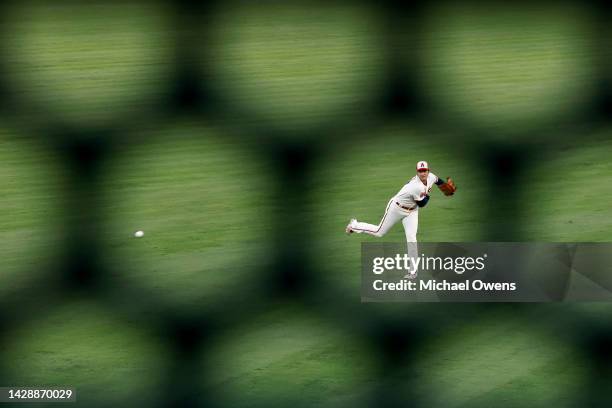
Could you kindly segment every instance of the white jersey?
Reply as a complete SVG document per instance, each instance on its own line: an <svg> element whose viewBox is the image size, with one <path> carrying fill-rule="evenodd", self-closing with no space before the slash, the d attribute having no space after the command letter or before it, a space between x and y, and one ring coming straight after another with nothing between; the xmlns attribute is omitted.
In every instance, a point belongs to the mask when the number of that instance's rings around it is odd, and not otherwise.
<svg viewBox="0 0 612 408"><path fill-rule="evenodd" d="M416 202L421 200L428 194L435 183L439 179L436 175L430 172L427 179L427 185L424 184L416 175L405 185L402 188L393 198L393 200L397 201L403 206L412 208L417 206Z"/></svg>

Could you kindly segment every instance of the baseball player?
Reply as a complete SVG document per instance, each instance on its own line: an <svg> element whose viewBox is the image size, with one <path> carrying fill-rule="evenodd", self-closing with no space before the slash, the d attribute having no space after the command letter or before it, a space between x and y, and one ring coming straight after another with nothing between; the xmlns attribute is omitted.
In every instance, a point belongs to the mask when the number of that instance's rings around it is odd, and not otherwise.
<svg viewBox="0 0 612 408"><path fill-rule="evenodd" d="M452 196L457 189L453 181L449 176L445 182L430 171L427 161L419 161L416 166L417 174L393 197L389 201L382 219L378 225L371 224L351 219L346 228L346 234L359 233L364 233L378 237L384 236L400 219L404 227L408 248L409 256L416 258L418 254L416 237L418 226L418 210L426 205L430 198L429 192L435 183L446 196ZM406 278L416 278L416 270L409 272Z"/></svg>

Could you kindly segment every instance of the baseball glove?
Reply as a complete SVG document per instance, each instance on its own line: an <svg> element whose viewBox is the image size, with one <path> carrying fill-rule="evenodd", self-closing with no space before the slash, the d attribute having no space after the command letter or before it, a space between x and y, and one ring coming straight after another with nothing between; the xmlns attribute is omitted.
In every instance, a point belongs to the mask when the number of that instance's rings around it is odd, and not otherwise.
<svg viewBox="0 0 612 408"><path fill-rule="evenodd" d="M449 177L447 177L446 182L438 186L441 191L447 196L450 196L454 194L456 190L456 187L453 180Z"/></svg>

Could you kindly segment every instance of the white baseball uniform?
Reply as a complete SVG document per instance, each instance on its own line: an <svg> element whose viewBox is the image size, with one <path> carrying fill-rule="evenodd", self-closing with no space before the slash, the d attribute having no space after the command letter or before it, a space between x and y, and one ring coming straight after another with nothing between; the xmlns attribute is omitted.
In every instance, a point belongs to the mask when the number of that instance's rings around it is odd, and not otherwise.
<svg viewBox="0 0 612 408"><path fill-rule="evenodd" d="M360 233L366 233L378 237L384 236L397 222L401 220L404 227L407 244L407 254L415 260L418 256L417 238L416 238L418 227L418 208L417 201L423 200L430 192L434 184L438 181L438 177L434 174L429 172L426 186L416 175L405 185L401 189L396 195L389 200L385 212L379 224L375 225L355 220L350 226L353 232ZM408 276L416 276L416 271L410 271Z"/></svg>
<svg viewBox="0 0 612 408"><path fill-rule="evenodd" d="M418 227L418 206L416 202L421 200L428 194L435 183L439 179L436 175L430 172L428 176L426 185L415 175L394 197L389 200L383 217L379 224L375 225L363 222L355 222L350 226L354 232L361 233L365 233L382 238L397 222L401 220L405 230L406 238L407 242L417 242L416 236Z"/></svg>

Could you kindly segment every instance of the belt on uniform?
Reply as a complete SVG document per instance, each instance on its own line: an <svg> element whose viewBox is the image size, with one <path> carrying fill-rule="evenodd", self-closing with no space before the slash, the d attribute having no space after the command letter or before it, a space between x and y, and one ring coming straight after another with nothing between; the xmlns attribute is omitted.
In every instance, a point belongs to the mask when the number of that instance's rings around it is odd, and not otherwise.
<svg viewBox="0 0 612 408"><path fill-rule="evenodd" d="M395 203L401 208L407 210L407 211L411 211L417 208L416 206L414 207L409 207L401 205L400 203L396 201Z"/></svg>

